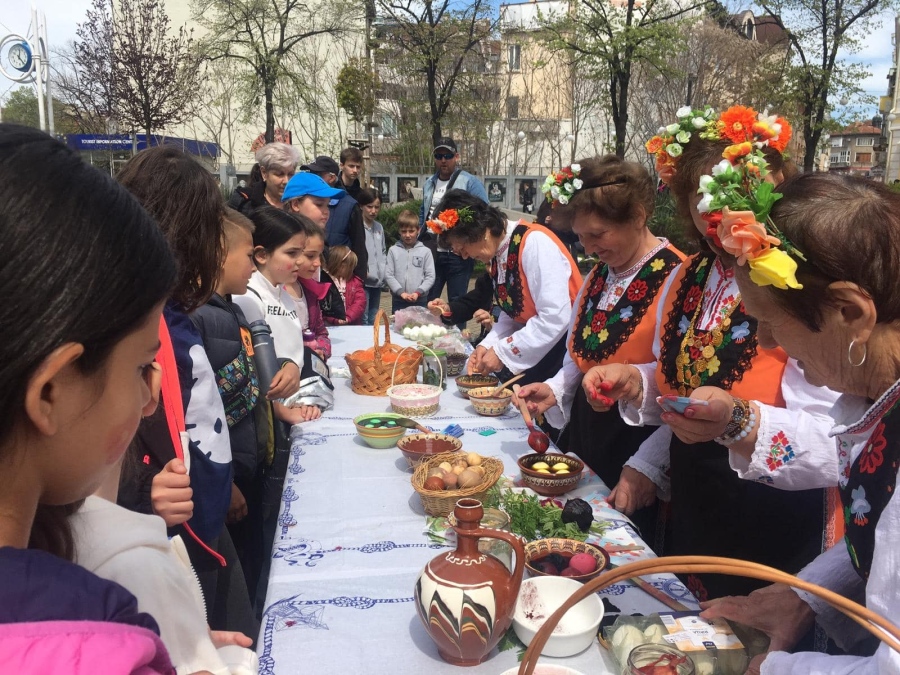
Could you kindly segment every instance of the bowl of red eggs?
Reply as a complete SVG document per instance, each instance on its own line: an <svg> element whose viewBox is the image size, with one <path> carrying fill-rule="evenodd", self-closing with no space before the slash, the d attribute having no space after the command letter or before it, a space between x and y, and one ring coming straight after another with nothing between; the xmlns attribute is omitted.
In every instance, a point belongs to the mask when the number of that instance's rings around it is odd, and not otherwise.
<svg viewBox="0 0 900 675"><path fill-rule="evenodd" d="M610 562L609 554L602 548L572 539L550 538L530 542L525 545L525 566L532 576L558 576L567 577L583 582L589 581L598 575Z"/></svg>

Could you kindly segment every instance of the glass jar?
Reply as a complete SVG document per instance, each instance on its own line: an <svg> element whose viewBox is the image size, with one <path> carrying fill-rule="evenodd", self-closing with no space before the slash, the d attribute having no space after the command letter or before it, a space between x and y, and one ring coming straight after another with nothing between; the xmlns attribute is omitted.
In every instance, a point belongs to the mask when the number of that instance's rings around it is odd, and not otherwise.
<svg viewBox="0 0 900 675"><path fill-rule="evenodd" d="M441 386L442 389L446 389L447 359L445 350L432 350L429 348L422 350L424 355L423 364L422 384Z"/></svg>
<svg viewBox="0 0 900 675"><path fill-rule="evenodd" d="M695 671L694 664L690 657L682 651L668 645L650 644L644 644L636 647L629 654L625 671L625 675L644 675L663 672L660 668L667 668L667 672L673 675L694 675Z"/></svg>

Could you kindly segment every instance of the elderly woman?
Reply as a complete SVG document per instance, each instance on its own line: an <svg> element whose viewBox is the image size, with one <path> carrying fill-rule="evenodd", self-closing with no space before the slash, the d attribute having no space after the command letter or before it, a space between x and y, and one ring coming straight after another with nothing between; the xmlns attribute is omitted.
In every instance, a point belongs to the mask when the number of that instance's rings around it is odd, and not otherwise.
<svg viewBox="0 0 900 675"><path fill-rule="evenodd" d="M656 316L660 290L670 273L685 257L665 239L654 236L646 226L655 208L656 187L645 167L610 155L600 158L585 159L569 168L582 184L565 206L555 206L554 221L569 221L588 254L596 255L600 260L586 278L574 304L563 367L548 380L523 386L519 393L533 414L544 413L551 426L565 428L559 445L579 456L610 486L617 485L624 464L657 427L653 426L636 427L625 424L616 407L604 412L594 412L580 386L583 375L591 367L608 362L644 363L654 360L651 348L656 329ZM657 508L646 508L631 515L645 538L652 542ZM553 184L569 182L553 178Z"/></svg>
<svg viewBox="0 0 900 675"><path fill-rule="evenodd" d="M565 351L565 333L570 321L573 302L583 280L574 260L558 239L543 226L508 221L500 210L462 190L451 190L445 195L436 219L427 224L438 235L440 245L451 249L464 259L475 258L489 267L497 301L502 311L495 327L475 350L468 363L469 372L494 373L507 378L527 370L524 383L544 380L559 371Z"/></svg>
<svg viewBox="0 0 900 675"><path fill-rule="evenodd" d="M900 564L900 501L893 500L900 457L900 289L895 271L900 260L900 196L878 183L833 174L810 174L796 178L778 189L784 196L772 207L770 233L776 237L769 248L777 253L781 270L796 268L795 275L784 276L784 288L773 285L757 270L764 248L748 249L738 261L735 275L748 311L758 318L760 344L781 347L799 361L808 382L844 393L835 406L832 451L841 468L837 477L820 455L803 453L796 459L806 465L805 479L777 469L769 474L775 485L797 490L824 479L833 479L839 488L843 507L846 545L835 546L807 566L799 576L856 600L864 597L866 607L894 621L900 613L900 583L896 572ZM728 598L710 604L705 614L731 618L760 627L772 637L771 651L762 663L762 673L883 673L900 671L900 655L882 644L871 658L834 657L805 653L790 655L779 650L791 649L800 633L816 620L841 646L851 650L860 636L857 626L811 596L783 586L771 586L743 598ZM755 452L741 451L732 459L737 466L751 467L761 461ZM714 402L704 416L712 420L728 413Z"/></svg>
<svg viewBox="0 0 900 675"><path fill-rule="evenodd" d="M299 158L299 151L289 144L274 142L264 146L257 151L255 156L260 170L262 181L253 183L245 188L236 188L227 205L247 215L260 206L269 205L282 208L282 194L289 180L294 176Z"/></svg>
<svg viewBox="0 0 900 675"><path fill-rule="evenodd" d="M586 373L583 383L590 403L601 409L606 402L599 394L619 400L624 419L632 423L663 424L627 464L637 471L624 474L610 497L616 504L626 502L626 511L654 500L658 489L671 495L671 534L664 551L674 555L697 554L743 558L795 573L822 551L823 535L827 546L836 539L825 518L837 509L824 509L825 496L820 488L787 493L768 486L769 480L741 481L729 465L729 449L757 448L772 466L788 464L807 446L826 445L832 421L827 414L837 394L808 385L797 365L780 349L768 349L758 342L755 319L747 314L731 268L706 247L683 263L670 278L662 292L653 351L655 363L599 366ZM710 225L698 211L698 187L707 185L706 173L726 174L724 155L761 144L772 164L768 185L780 182L785 163L781 155L791 127L782 119L779 135L759 126L770 119L741 106L716 115L709 111L692 111L675 125L682 128L650 146L678 159L661 167L682 213L688 215L698 234L707 237ZM687 577L688 588L701 600L754 590L761 584L747 579L706 574ZM701 420L701 414L715 400L729 409L730 419Z"/></svg>

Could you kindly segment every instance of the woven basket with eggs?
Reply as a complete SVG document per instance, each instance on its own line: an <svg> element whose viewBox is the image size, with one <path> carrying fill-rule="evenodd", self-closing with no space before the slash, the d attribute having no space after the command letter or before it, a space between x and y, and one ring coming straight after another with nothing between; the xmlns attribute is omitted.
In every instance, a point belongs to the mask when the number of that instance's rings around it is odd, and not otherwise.
<svg viewBox="0 0 900 675"><path fill-rule="evenodd" d="M427 489L425 485L433 472L444 462L452 465L466 456L461 453L452 452L435 455L421 462L415 470L411 479L411 484L420 497L426 514L433 516L446 516L452 512L458 500L464 498L472 498L483 501L487 492L501 477L503 470L503 462L492 457L481 457L479 466L483 471L483 475L478 483L463 488L449 489L435 489L437 484L431 483Z"/></svg>
<svg viewBox="0 0 900 675"><path fill-rule="evenodd" d="M385 395L389 387L395 384L406 384L416 382L419 367L423 359L423 354L415 349L403 348L391 343L388 322L384 310L379 310L374 321L374 347L363 350L359 350L346 355L345 359L351 374L351 387L355 393L364 395L381 396ZM384 327L384 343L379 345L379 331L383 321Z"/></svg>

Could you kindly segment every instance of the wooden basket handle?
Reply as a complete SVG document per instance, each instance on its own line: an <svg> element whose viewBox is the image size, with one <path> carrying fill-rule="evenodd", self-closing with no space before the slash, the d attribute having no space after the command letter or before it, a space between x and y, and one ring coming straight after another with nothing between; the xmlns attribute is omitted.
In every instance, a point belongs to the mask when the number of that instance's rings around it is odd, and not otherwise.
<svg viewBox="0 0 900 675"><path fill-rule="evenodd" d="M384 310L380 308L376 314L373 325L374 357L377 362L381 362L381 354L383 346L379 342L379 332L383 321L384 324L384 346L391 345L389 321Z"/></svg>
<svg viewBox="0 0 900 675"><path fill-rule="evenodd" d="M782 583L810 593L824 600L867 630L900 654L900 628L869 609L831 591L776 569L752 562L727 558L703 556L677 556L651 559L633 562L603 573L574 592L546 621L536 634L525 653L518 671L518 675L532 675L542 650L563 615L572 607L586 597L617 582L628 578L657 573L712 573L752 578L775 583Z"/></svg>
<svg viewBox="0 0 900 675"><path fill-rule="evenodd" d="M411 350L416 351L416 348L412 346L406 346L401 349L396 355L396 359L392 370L391 381L391 387L395 386L394 385L395 376L397 367L400 361L400 356L407 350Z"/></svg>

